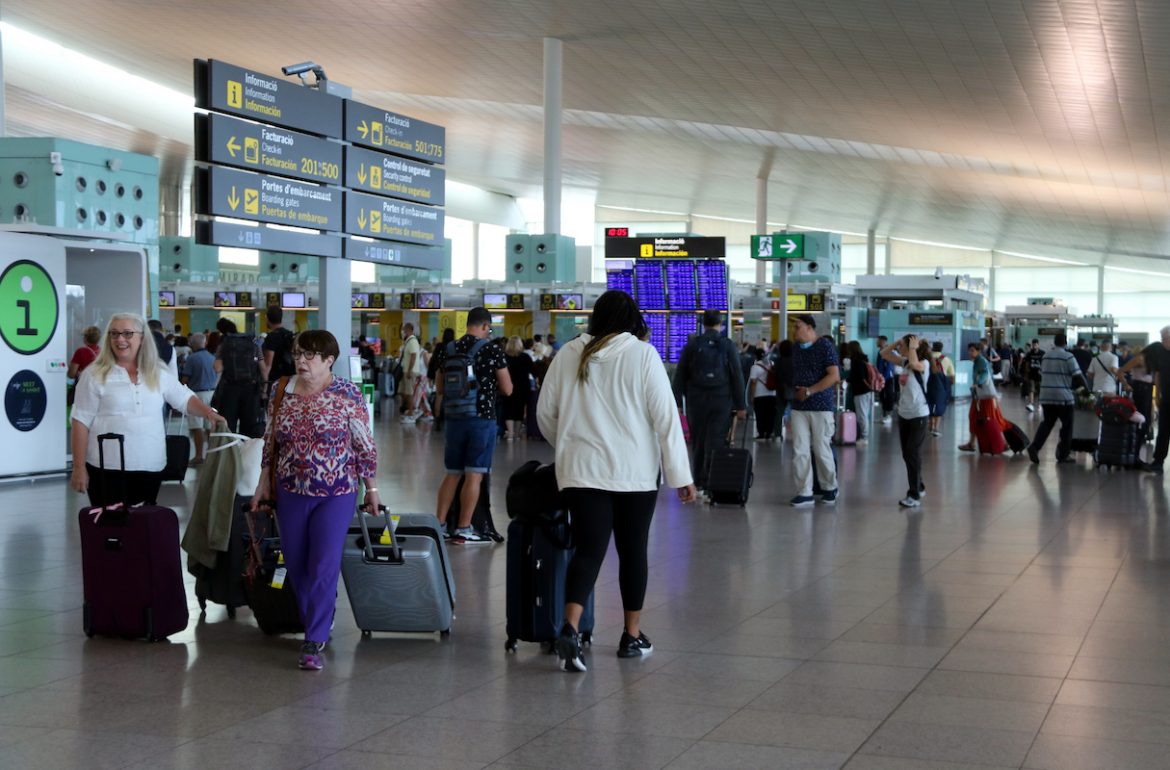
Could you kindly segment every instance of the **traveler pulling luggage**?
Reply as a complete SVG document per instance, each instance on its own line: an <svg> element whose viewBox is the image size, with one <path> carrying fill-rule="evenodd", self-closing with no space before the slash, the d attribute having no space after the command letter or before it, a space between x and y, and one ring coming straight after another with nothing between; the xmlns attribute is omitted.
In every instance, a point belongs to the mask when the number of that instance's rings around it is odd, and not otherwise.
<svg viewBox="0 0 1170 770"><path fill-rule="evenodd" d="M439 632L444 636L449 634L454 616L455 589L437 519L432 516L417 515L407 522L401 522L395 527L385 506L379 507L384 527L380 535L370 533L367 514L358 511L358 527L351 528L342 556L341 571L355 621L365 638L375 631L402 632ZM424 526L409 526L417 522Z"/></svg>
<svg viewBox="0 0 1170 770"><path fill-rule="evenodd" d="M744 420L744 436L740 447L734 447L734 439L739 418L733 418L727 441L728 446L714 449L710 460L707 490L710 504L736 504L742 507L746 505L754 478L752 453L746 448L748 432L748 424Z"/></svg>
<svg viewBox="0 0 1170 770"><path fill-rule="evenodd" d="M106 432L98 436L99 466L105 471L104 443L114 439L118 444L123 485L120 504L82 508L78 516L82 549L83 607L83 627L87 637L97 634L144 638L155 642L185 629L189 619L178 548L179 534L178 520L174 511L160 506L134 505L126 499L125 476L125 436Z"/></svg>

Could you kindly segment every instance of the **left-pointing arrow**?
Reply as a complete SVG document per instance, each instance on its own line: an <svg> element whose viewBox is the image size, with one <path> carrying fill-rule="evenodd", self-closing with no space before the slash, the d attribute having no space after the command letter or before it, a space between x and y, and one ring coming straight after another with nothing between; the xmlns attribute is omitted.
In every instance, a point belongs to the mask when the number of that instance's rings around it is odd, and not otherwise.
<svg viewBox="0 0 1170 770"><path fill-rule="evenodd" d="M240 200L237 194L236 187L232 185L231 191L227 199L229 205L233 211L237 209L239 204Z"/></svg>
<svg viewBox="0 0 1170 770"><path fill-rule="evenodd" d="M235 158L240 146L237 141L235 135L229 138L226 147L232 157Z"/></svg>

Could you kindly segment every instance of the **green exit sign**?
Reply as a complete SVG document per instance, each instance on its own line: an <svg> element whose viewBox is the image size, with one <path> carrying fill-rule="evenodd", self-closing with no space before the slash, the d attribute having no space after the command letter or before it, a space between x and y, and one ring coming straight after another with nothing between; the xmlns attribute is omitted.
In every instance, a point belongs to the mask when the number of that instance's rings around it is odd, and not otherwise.
<svg viewBox="0 0 1170 770"><path fill-rule="evenodd" d="M751 235L751 255L753 259L765 261L782 260L798 260L804 258L805 237L803 233L792 234L782 233L775 233L771 235Z"/></svg>

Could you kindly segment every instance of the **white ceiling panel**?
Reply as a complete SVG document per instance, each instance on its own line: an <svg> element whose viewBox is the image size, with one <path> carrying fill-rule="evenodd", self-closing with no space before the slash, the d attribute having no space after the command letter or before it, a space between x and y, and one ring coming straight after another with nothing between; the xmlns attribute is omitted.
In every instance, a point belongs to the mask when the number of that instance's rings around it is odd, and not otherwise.
<svg viewBox="0 0 1170 770"><path fill-rule="evenodd" d="M168 0L7 0L3 10L6 21L173 88L190 92L192 58L218 58L266 72L310 57L325 66L331 78L354 86L357 98L448 126L449 177L505 192L538 196L542 177L542 37L561 37L564 45L565 183L596 190L598 204L751 219L755 211L756 174L771 162L768 220L919 239L1083 259L1106 252L1122 256L1165 256L1170 228L1166 143L1170 124L1170 3L1146 0L485 0L188 1ZM191 147L121 125L114 114L77 130L75 106L9 86L8 118L11 133L54 133L166 156L168 174L182 177Z"/></svg>

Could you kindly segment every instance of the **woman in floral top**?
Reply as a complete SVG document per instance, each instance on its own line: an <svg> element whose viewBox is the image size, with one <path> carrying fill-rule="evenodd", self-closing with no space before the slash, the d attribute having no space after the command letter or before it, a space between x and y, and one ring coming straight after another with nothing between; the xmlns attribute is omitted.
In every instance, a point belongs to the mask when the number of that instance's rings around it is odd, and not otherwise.
<svg viewBox="0 0 1170 770"><path fill-rule="evenodd" d="M277 382L270 400L260 484L251 502L254 510L275 494L282 549L289 580L295 588L305 634L299 661L301 669L320 670L323 666L322 653L331 628L344 541L355 510L359 484L365 483L364 505L375 511L380 502L375 483L377 452L369 425L367 406L355 383L333 376L331 369L340 352L336 338L326 330L303 331L295 340L293 355L297 375ZM276 490L270 489L270 469L275 462ZM285 388L274 415L275 389Z"/></svg>

